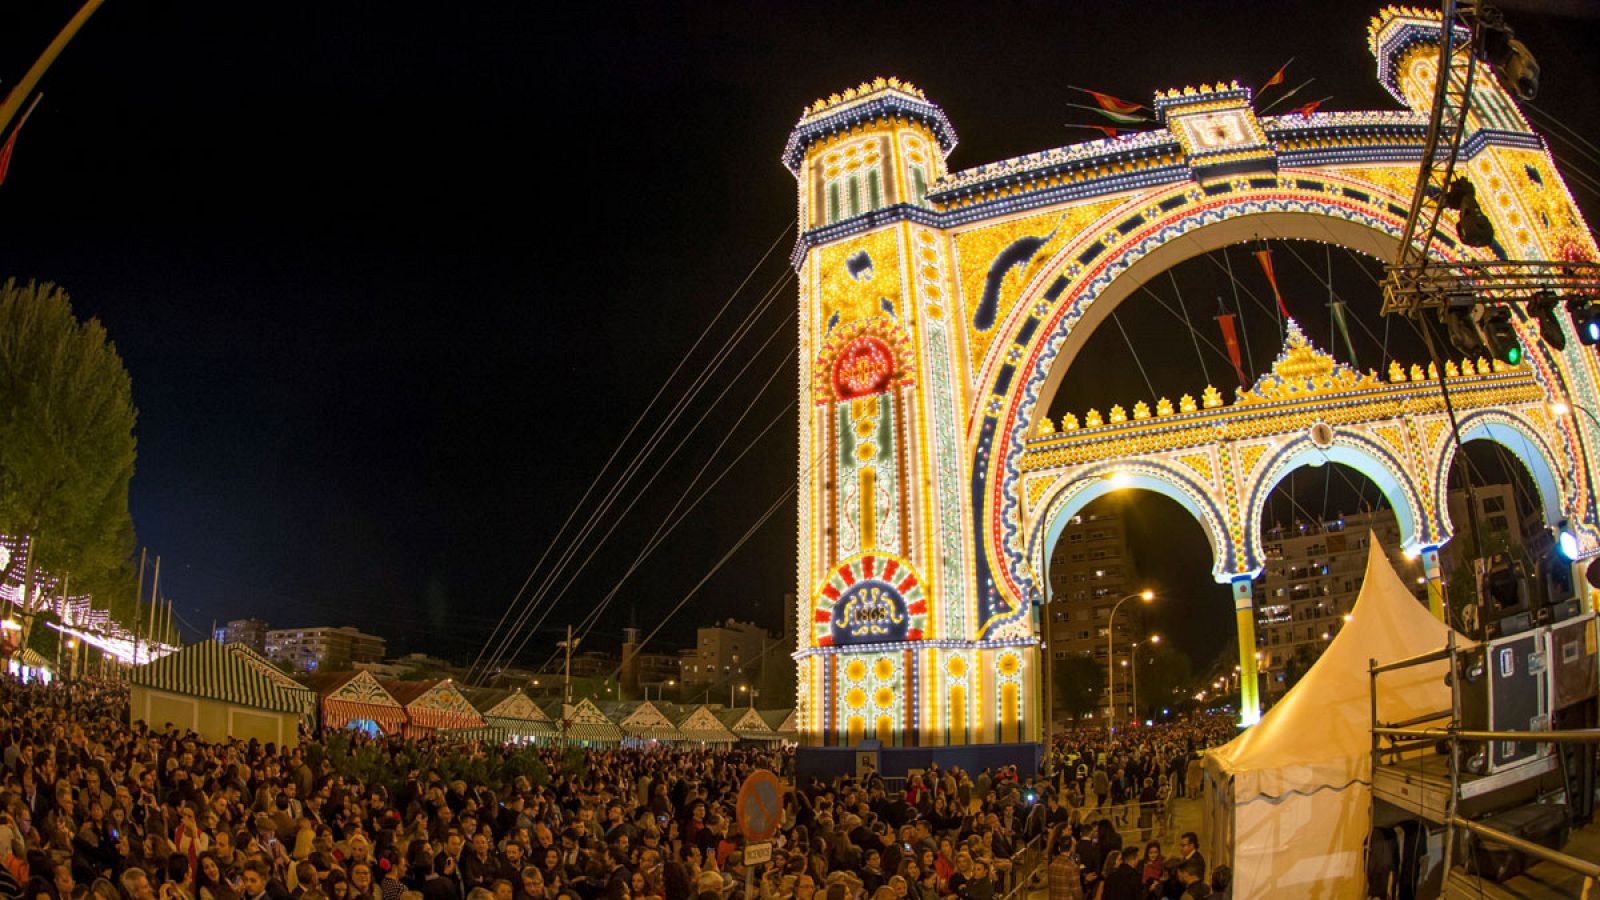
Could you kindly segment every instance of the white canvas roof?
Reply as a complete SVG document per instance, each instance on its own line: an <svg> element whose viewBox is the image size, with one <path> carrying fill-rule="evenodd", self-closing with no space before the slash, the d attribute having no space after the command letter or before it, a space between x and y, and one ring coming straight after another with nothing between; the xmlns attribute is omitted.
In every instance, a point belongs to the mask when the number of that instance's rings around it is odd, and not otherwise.
<svg viewBox="0 0 1600 900"><path fill-rule="evenodd" d="M1207 778L1218 788L1208 799L1210 818L1219 831L1233 836L1231 849L1238 898L1284 892L1304 894L1315 884L1317 896L1341 896L1322 892L1346 879L1360 879L1370 800L1371 758L1369 662L1387 663L1443 648L1450 630L1420 603L1397 574L1372 535L1363 585L1349 620L1305 676L1255 726L1231 742L1206 753ZM1448 711L1452 700L1444 680L1446 663L1441 661L1380 675L1378 716L1387 722ZM1458 647L1472 643L1457 635Z"/></svg>

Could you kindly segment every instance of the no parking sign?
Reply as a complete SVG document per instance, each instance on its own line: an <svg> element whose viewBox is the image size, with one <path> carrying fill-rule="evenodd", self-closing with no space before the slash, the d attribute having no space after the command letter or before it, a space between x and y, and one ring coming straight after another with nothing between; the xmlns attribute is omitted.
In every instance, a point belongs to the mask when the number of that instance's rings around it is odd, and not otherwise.
<svg viewBox="0 0 1600 900"><path fill-rule="evenodd" d="M737 798L736 819L741 832L748 842L766 841L777 833L782 820L785 786L782 780L768 770L761 769L753 772L743 782Z"/></svg>

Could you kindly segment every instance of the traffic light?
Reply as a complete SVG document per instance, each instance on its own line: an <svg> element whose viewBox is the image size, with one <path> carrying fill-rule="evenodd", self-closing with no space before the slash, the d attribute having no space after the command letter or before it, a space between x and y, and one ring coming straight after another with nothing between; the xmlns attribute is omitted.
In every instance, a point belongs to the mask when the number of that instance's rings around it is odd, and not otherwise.
<svg viewBox="0 0 1600 900"><path fill-rule="evenodd" d="M1445 192L1443 203L1445 208L1459 211L1457 226L1457 234L1462 243L1475 247L1488 247L1495 241L1495 234L1492 222L1483 211L1478 202L1474 185L1465 177L1456 177Z"/></svg>
<svg viewBox="0 0 1600 900"><path fill-rule="evenodd" d="M1555 312L1557 300L1553 294L1547 291L1539 293L1527 306L1528 315L1537 322L1541 339L1554 350L1559 352L1565 349L1566 338Z"/></svg>
<svg viewBox="0 0 1600 900"><path fill-rule="evenodd" d="M1483 342L1493 358L1512 366L1522 363L1523 350L1515 330L1511 323L1511 313L1509 307L1480 305L1473 309L1473 316Z"/></svg>
<svg viewBox="0 0 1600 900"><path fill-rule="evenodd" d="M1567 301L1567 310L1581 344L1588 345L1600 344L1600 304L1595 304L1580 298L1572 298Z"/></svg>

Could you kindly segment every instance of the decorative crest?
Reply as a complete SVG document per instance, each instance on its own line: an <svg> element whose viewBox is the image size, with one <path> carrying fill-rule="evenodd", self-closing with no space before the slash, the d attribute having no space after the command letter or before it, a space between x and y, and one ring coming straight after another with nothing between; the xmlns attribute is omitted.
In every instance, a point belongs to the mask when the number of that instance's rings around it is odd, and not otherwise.
<svg viewBox="0 0 1600 900"><path fill-rule="evenodd" d="M1337 361L1311 344L1295 320L1291 317L1287 322L1284 346L1269 372L1263 375L1250 390L1240 390L1238 403L1243 404L1271 402L1322 394L1381 387L1383 382L1373 373L1358 371Z"/></svg>

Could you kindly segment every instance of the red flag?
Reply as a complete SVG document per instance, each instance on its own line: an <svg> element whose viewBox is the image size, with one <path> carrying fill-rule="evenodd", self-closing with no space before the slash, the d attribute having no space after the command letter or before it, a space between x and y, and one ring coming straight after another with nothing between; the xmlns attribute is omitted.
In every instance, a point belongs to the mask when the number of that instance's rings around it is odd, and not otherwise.
<svg viewBox="0 0 1600 900"><path fill-rule="evenodd" d="M1315 112L1324 101L1322 100L1315 100L1295 108L1291 109L1291 113L1297 113L1301 115L1305 118L1309 118L1311 114Z"/></svg>
<svg viewBox="0 0 1600 900"><path fill-rule="evenodd" d="M21 129L42 99L42 93L38 93L17 122L3 146L0 146L0 185L4 182L12 158L17 137Z"/></svg>
<svg viewBox="0 0 1600 900"><path fill-rule="evenodd" d="M4 182L11 161L18 132L18 128L13 130L11 134L0 148L0 185Z"/></svg>
<svg viewBox="0 0 1600 900"><path fill-rule="evenodd" d="M1268 88L1283 83L1285 78L1285 74L1289 63L1287 62L1261 87L1263 91Z"/></svg>
<svg viewBox="0 0 1600 900"><path fill-rule="evenodd" d="M1235 328L1233 314L1223 313L1216 317L1222 332L1222 336L1241 387L1248 387L1243 369L1240 349Z"/></svg>
<svg viewBox="0 0 1600 900"><path fill-rule="evenodd" d="M1253 252L1255 256L1263 269L1271 286L1281 314L1286 319L1291 318L1279 291L1270 255L1270 249L1262 249Z"/></svg>
<svg viewBox="0 0 1600 900"><path fill-rule="evenodd" d="M1107 111L1127 115L1131 115L1144 108L1142 105L1125 101L1110 95L1091 90L1079 89L1092 96L1100 107Z"/></svg>
<svg viewBox="0 0 1600 900"><path fill-rule="evenodd" d="M1118 129L1114 127L1094 124L1069 124L1068 127L1084 128L1099 131L1109 138L1114 138L1123 133L1127 133L1126 129Z"/></svg>

